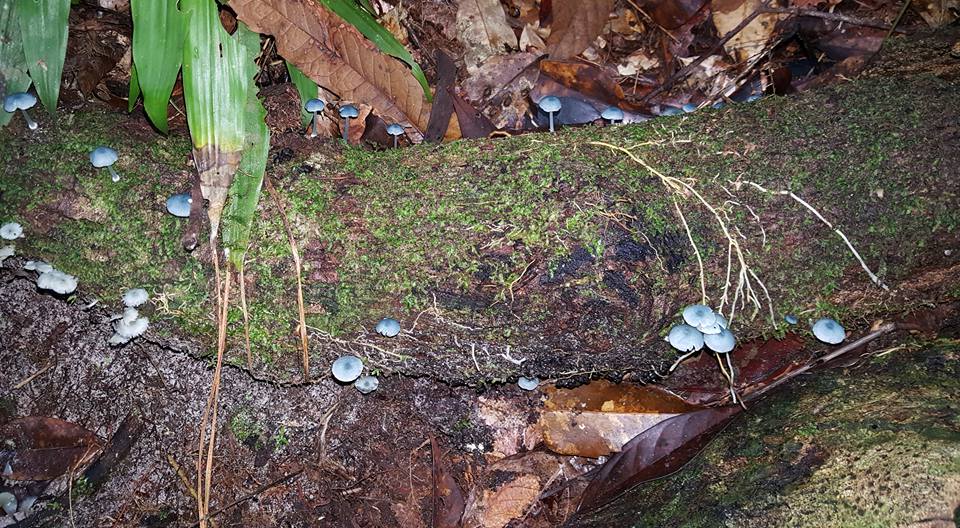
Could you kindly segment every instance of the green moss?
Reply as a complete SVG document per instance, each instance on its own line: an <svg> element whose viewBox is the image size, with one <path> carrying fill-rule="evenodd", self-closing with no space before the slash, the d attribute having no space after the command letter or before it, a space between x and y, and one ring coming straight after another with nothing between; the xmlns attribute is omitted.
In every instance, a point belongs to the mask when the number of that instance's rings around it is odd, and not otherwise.
<svg viewBox="0 0 960 528"><path fill-rule="evenodd" d="M617 526L624 517L643 526L686 526L685 520L695 518L707 526L781 526L806 527L897 526L952 513L956 498L951 490L960 489L960 423L956 418L960 400L960 342L943 341L900 351L873 362L868 369L822 371L752 406L750 412L727 429L696 459L677 474L636 488L607 508L584 520L579 526Z"/></svg>

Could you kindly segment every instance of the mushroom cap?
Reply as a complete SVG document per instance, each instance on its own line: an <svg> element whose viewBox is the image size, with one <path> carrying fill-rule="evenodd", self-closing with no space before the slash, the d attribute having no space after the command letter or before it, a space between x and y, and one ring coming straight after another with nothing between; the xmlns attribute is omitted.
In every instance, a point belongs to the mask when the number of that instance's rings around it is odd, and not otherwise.
<svg viewBox="0 0 960 528"><path fill-rule="evenodd" d="M142 288L134 288L126 291L122 298L124 305L128 307L136 307L145 303L149 297L147 291Z"/></svg>
<svg viewBox="0 0 960 528"><path fill-rule="evenodd" d="M379 385L379 381L376 376L366 375L358 378L353 384L356 389L363 394L368 394L376 390Z"/></svg>
<svg viewBox="0 0 960 528"><path fill-rule="evenodd" d="M117 152L112 148L101 146L93 150L90 154L90 160L92 165L97 168L100 168L109 166L116 162L118 158Z"/></svg>
<svg viewBox="0 0 960 528"><path fill-rule="evenodd" d="M190 216L192 198L189 193L178 193L170 196L166 202L166 209L171 215L182 218L186 218Z"/></svg>
<svg viewBox="0 0 960 528"><path fill-rule="evenodd" d="M601 113L601 117L606 120L616 121L617 120L624 120L624 114L622 110L618 107L614 106L609 106Z"/></svg>
<svg viewBox="0 0 960 528"><path fill-rule="evenodd" d="M7 245L0 248L0 264L2 264L5 259L15 255L15 247L12 245Z"/></svg>
<svg viewBox="0 0 960 528"><path fill-rule="evenodd" d="M795 325L798 324L799 320L795 315L791 314L786 314L784 317L785 322L786 322L791 325Z"/></svg>
<svg viewBox="0 0 960 528"><path fill-rule="evenodd" d="M6 513L4 514L12 515L17 512L18 507L18 503L15 495L9 492L2 492L0 495L0 507Z"/></svg>
<svg viewBox="0 0 960 528"><path fill-rule="evenodd" d="M559 98L555 96L546 96L537 101L537 106L542 110L549 113L556 112L561 109L561 102Z"/></svg>
<svg viewBox="0 0 960 528"><path fill-rule="evenodd" d="M691 113L697 110L698 106L698 105L691 103L686 103L681 106L681 110L686 113Z"/></svg>
<svg viewBox="0 0 960 528"><path fill-rule="evenodd" d="M38 497L34 495L26 495L20 502L19 511L24 513L28 513L36 502Z"/></svg>
<svg viewBox="0 0 960 528"><path fill-rule="evenodd" d="M54 269L50 264L44 261L37 261L29 260L24 264L24 269L30 271L36 271L39 273L44 273L50 271Z"/></svg>
<svg viewBox="0 0 960 528"><path fill-rule="evenodd" d="M23 228L19 223L15 222L9 222L0 226L0 238L7 240L14 240L23 236Z"/></svg>
<svg viewBox="0 0 960 528"><path fill-rule="evenodd" d="M359 114L359 110L353 105L348 104L340 107L339 111L339 115L344 118L356 118Z"/></svg>
<svg viewBox="0 0 960 528"><path fill-rule="evenodd" d="M305 110L309 112L319 112L324 110L326 103L324 100L317 98L313 98L308 100L305 104Z"/></svg>
<svg viewBox="0 0 960 528"><path fill-rule="evenodd" d="M814 323L812 327L812 332L817 339L828 344L840 344L846 337L846 333L844 328L836 321L830 318L821 318Z"/></svg>
<svg viewBox="0 0 960 528"><path fill-rule="evenodd" d="M672 347L683 352L692 352L701 350L704 345L704 335L698 330L692 326L684 324L674 325L666 338Z"/></svg>
<svg viewBox="0 0 960 528"><path fill-rule="evenodd" d="M50 290L60 294L69 294L76 290L77 284L77 279L73 276L55 269L53 269L40 274L37 279L37 288Z"/></svg>
<svg viewBox="0 0 960 528"><path fill-rule="evenodd" d="M3 107L6 112L13 112L17 110L25 110L31 108L36 105L37 99L35 95L25 92L21 92L11 94L5 97Z"/></svg>
<svg viewBox="0 0 960 528"><path fill-rule="evenodd" d="M335 379L344 383L351 383L359 377L363 368L363 363L361 359L352 355L346 355L340 357L332 363L331 371Z"/></svg>
<svg viewBox="0 0 960 528"><path fill-rule="evenodd" d="M696 328L705 334L719 334L723 330L728 328L728 321L721 314L717 313L715 315L715 322L710 325L699 326Z"/></svg>
<svg viewBox="0 0 960 528"><path fill-rule="evenodd" d="M114 345L123 344L143 334L149 326L149 319L146 317L140 317L136 309L127 307L124 311L122 317L118 320L114 322L114 334L109 341L109 344Z"/></svg>
<svg viewBox="0 0 960 528"><path fill-rule="evenodd" d="M722 329L719 333L713 334L705 334L703 337L705 345L711 350L718 353L728 353L734 349L736 345L736 339L733 333L726 329Z"/></svg>
<svg viewBox="0 0 960 528"><path fill-rule="evenodd" d="M386 130L389 135L395 136L399 136L404 134L404 128L400 125L395 123L387 126Z"/></svg>
<svg viewBox="0 0 960 528"><path fill-rule="evenodd" d="M528 377L520 376L516 384L522 389L526 391L530 391L535 390L538 386L540 382L538 378L534 377Z"/></svg>
<svg viewBox="0 0 960 528"><path fill-rule="evenodd" d="M384 318L375 326L375 331L380 334L387 337L394 337L399 334L401 328L400 324L397 320L390 318Z"/></svg>
<svg viewBox="0 0 960 528"><path fill-rule="evenodd" d="M696 304L685 307L682 313L682 317L687 324L694 327L710 327L716 323L716 314L710 307L702 304Z"/></svg>

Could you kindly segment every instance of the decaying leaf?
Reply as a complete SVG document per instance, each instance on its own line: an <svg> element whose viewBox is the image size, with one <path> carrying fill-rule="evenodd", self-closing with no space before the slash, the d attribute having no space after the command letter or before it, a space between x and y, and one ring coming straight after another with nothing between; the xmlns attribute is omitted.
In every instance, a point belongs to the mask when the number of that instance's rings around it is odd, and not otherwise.
<svg viewBox="0 0 960 528"><path fill-rule="evenodd" d="M275 36L279 53L317 83L337 94L340 98L369 104L386 120L404 125L412 140L420 141L429 119L430 104L425 98L422 88L405 64L381 52L353 27L312 0L231 0L230 5L240 19L256 31ZM457 129L452 121L448 133Z"/></svg>
<svg viewBox="0 0 960 528"><path fill-rule="evenodd" d="M688 22L705 4L707 0L682 0L660 1L648 0L640 5L655 23L666 29L673 30L679 28Z"/></svg>
<svg viewBox="0 0 960 528"><path fill-rule="evenodd" d="M626 444L621 452L614 455L600 468L581 496L580 512L596 509L626 490L641 483L668 475L678 470L698 453L742 408L736 406L710 408L679 415L659 423L643 432Z"/></svg>
<svg viewBox="0 0 960 528"><path fill-rule="evenodd" d="M600 380L572 389L547 388L547 399L539 421L546 446L556 453L589 457L606 456L621 449L623 445L643 431L669 418L701 409L686 402L676 395L655 386L638 386L627 384L616 384Z"/></svg>
<svg viewBox="0 0 960 528"><path fill-rule="evenodd" d="M510 26L499 0L458 0L457 27L460 41L465 46L464 59L468 73L472 73L482 65L488 58L518 48L518 38Z"/></svg>
<svg viewBox="0 0 960 528"><path fill-rule="evenodd" d="M5 477L12 480L47 480L56 478L92 460L102 447L101 443L93 433L75 424L60 419L47 417L22 417L14 420L0 427L0 445L4 446L0 454L0 467L8 463L13 472Z"/></svg>
<svg viewBox="0 0 960 528"><path fill-rule="evenodd" d="M738 61L744 63L764 51L774 37L778 20L781 15L770 13L763 13L758 16L738 32L735 36L725 43L724 47L728 53ZM763 0L712 0L711 5L713 22L719 35L723 36L733 30L745 19L762 6Z"/></svg>
<svg viewBox="0 0 960 528"><path fill-rule="evenodd" d="M611 0L553 0L552 5L553 20L551 24L551 33L547 40L547 51L551 59L558 60L572 58L584 51L601 33L613 8L615 2Z"/></svg>
<svg viewBox="0 0 960 528"><path fill-rule="evenodd" d="M525 515L551 481L556 482L565 474L567 479L580 473L567 463L567 458L540 451L533 451L500 460L487 467L472 486L463 519L463 526L474 528L502 528Z"/></svg>
<svg viewBox="0 0 960 528"><path fill-rule="evenodd" d="M563 61L545 60L540 63L540 71L562 85L581 94L587 98L602 101L608 105L625 105L623 90L608 71L586 63L575 61Z"/></svg>
<svg viewBox="0 0 960 528"><path fill-rule="evenodd" d="M432 528L458 528L465 506L463 493L457 483L445 468L440 449L435 438L431 438L431 448L433 463L433 513Z"/></svg>

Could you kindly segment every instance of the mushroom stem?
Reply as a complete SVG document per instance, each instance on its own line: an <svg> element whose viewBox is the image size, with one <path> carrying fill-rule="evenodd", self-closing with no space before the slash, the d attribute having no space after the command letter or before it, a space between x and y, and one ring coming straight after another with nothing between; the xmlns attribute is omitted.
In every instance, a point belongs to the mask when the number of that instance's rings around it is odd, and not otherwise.
<svg viewBox="0 0 960 528"><path fill-rule="evenodd" d="M117 182L121 179L119 175L112 166L108 166L108 168L111 174L112 180L113 182Z"/></svg>
<svg viewBox="0 0 960 528"><path fill-rule="evenodd" d="M32 130L36 130L38 127L38 123L32 119L26 109L21 109L21 111L29 129Z"/></svg>
<svg viewBox="0 0 960 528"><path fill-rule="evenodd" d="M349 142L348 136L349 124L349 118L344 117L344 121L343 138L348 144Z"/></svg>
<svg viewBox="0 0 960 528"><path fill-rule="evenodd" d="M398 146L398 136L393 136L393 148L395 148L395 150Z"/></svg>
<svg viewBox="0 0 960 528"><path fill-rule="evenodd" d="M549 118L549 128L551 133L555 132L553 112L548 112Z"/></svg>
<svg viewBox="0 0 960 528"><path fill-rule="evenodd" d="M317 112L313 112L313 117L311 121L311 134L308 136L312 138L318 136L318 123L317 119L318 117Z"/></svg>

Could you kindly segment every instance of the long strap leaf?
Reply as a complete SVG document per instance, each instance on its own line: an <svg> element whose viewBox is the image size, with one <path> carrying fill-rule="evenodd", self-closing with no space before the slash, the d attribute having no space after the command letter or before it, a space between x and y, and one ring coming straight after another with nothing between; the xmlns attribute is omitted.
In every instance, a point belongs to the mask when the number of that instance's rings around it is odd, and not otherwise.
<svg viewBox="0 0 960 528"><path fill-rule="evenodd" d="M312 118L313 114L305 111L304 106L308 100L318 97L319 91L318 84L308 77L289 61L284 61L292 82L297 89L300 99L301 121L303 127L306 127Z"/></svg>
<svg viewBox="0 0 960 528"><path fill-rule="evenodd" d="M21 40L19 21L17 15L17 2L13 0L0 0L0 97L13 93L25 91L29 86L31 81L27 73L26 63ZM0 111L0 127L6 126L14 114Z"/></svg>
<svg viewBox="0 0 960 528"><path fill-rule="evenodd" d="M144 108L152 123L162 132L167 133L167 106L183 59L184 25L183 16L177 8L177 0L131 0L131 12L134 24L133 41L133 56L137 83L144 99ZM131 91L135 80L131 79Z"/></svg>
<svg viewBox="0 0 960 528"><path fill-rule="evenodd" d="M52 114L56 111L67 44L70 0L18 0L17 7L24 53L29 73L36 88L38 96L48 111Z"/></svg>

